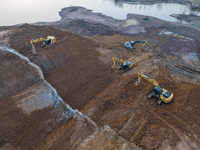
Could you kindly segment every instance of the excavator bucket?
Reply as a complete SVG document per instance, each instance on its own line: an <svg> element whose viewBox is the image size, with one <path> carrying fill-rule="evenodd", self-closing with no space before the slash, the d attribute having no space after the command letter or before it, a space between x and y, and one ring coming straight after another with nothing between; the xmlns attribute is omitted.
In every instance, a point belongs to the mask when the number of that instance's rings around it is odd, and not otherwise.
<svg viewBox="0 0 200 150"><path fill-rule="evenodd" d="M35 46L32 46L32 48L35 52Z"/></svg>

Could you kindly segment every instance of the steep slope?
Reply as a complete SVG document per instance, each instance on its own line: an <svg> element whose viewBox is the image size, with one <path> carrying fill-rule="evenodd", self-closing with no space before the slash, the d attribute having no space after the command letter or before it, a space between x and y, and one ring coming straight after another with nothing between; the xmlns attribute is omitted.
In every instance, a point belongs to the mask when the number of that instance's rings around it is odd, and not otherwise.
<svg viewBox="0 0 200 150"><path fill-rule="evenodd" d="M21 53L30 58L30 60L40 66L44 73L45 78L57 89L60 96L71 106L76 109L76 108L80 109L91 99L95 97L95 95L107 86L111 78L111 69L105 64L98 59L99 53L95 50L99 45L91 40L78 35L63 31L54 29L49 27L41 27L24 25L16 29L17 32L11 36L11 46L17 49ZM51 46L46 49L41 48L40 45L42 43L37 43L36 46L37 55L33 55L31 49L29 42L31 38L41 36L45 37L48 35L52 35L56 37L57 41L56 46Z"/></svg>

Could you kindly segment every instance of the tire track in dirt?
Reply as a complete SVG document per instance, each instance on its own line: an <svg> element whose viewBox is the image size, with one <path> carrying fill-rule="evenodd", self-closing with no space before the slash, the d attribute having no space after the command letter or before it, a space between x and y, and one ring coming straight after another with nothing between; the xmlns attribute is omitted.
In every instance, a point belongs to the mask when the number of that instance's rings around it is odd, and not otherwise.
<svg viewBox="0 0 200 150"><path fill-rule="evenodd" d="M190 141L189 141L187 137L189 137L171 124L169 123L159 115L153 111L150 107L148 107L150 112L164 123L175 132L178 137L182 140L185 139L183 140L187 142L186 145L183 141L182 144L186 147L188 147L188 145L191 149L196 148L198 149L198 146L197 146Z"/></svg>
<svg viewBox="0 0 200 150"><path fill-rule="evenodd" d="M144 116L137 122L134 121L136 116L138 115L138 113L136 112L132 114L129 118L124 124L122 128L117 132L121 135L123 136L121 137L127 137L125 138L130 140L128 141L134 141L137 136L138 136L140 132L149 120L149 118L148 111L144 111L146 112L140 112L139 114L144 114ZM144 102L146 95L147 94L143 94L140 99L141 100L134 101L132 104L137 105L136 108L138 105L142 105L139 107L143 107L143 104L140 103L144 103ZM135 130L135 126L132 126L133 123L138 124L136 129ZM134 97L132 96L128 99L132 99ZM139 103L137 102L139 101Z"/></svg>
<svg viewBox="0 0 200 150"><path fill-rule="evenodd" d="M189 130L190 134L191 133L193 134L191 134L196 141L196 142L200 143L200 140L199 140L197 135L193 133L193 132L191 128L192 127L190 127L181 119L175 115L174 115L171 113L167 111L163 111L166 113L175 118L177 122L178 121L182 123L182 125L183 125L188 128L186 129Z"/></svg>
<svg viewBox="0 0 200 150"><path fill-rule="evenodd" d="M148 121L150 119L148 118L145 119L144 118L140 126L135 133L130 139L130 141L135 141L135 140L138 136L140 132L144 127Z"/></svg>

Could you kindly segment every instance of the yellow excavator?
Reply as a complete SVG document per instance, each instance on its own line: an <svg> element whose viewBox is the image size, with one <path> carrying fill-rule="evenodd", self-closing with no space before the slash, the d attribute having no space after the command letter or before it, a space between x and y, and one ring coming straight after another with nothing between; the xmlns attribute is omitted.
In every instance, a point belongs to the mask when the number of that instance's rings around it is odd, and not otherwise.
<svg viewBox="0 0 200 150"><path fill-rule="evenodd" d="M35 51L35 48L34 43L42 41L43 42L43 46L45 47L50 45L56 42L56 38L53 36L48 36L46 39L42 37L37 39L32 39L30 42L33 50Z"/></svg>
<svg viewBox="0 0 200 150"><path fill-rule="evenodd" d="M141 78L143 78L151 82L152 84L153 82L154 87L152 91L148 96L149 99L153 96L157 98L159 99L157 100L159 101L156 103L160 105L163 101L165 103L169 103L173 98L173 94L171 93L167 90L163 88L160 88L160 87L156 80L145 74L141 72L138 72L138 78L137 85L141 84L140 83Z"/></svg>
<svg viewBox="0 0 200 150"><path fill-rule="evenodd" d="M122 70L124 71L122 72L127 71L132 68L133 65L128 61L124 61L123 59L114 57L112 58L114 67L115 65L116 60L117 61L121 62L120 65L121 66L116 69L120 70Z"/></svg>

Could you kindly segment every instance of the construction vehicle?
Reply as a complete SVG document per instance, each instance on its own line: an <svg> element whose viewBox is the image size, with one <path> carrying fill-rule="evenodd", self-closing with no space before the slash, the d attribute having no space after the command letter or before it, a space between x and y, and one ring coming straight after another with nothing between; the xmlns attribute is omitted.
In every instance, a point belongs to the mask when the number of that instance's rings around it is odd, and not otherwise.
<svg viewBox="0 0 200 150"><path fill-rule="evenodd" d="M35 51L35 48L34 43L42 41L43 43L43 45L41 46L45 47L50 45L56 42L56 38L53 36L48 36L46 39L42 37L37 39L32 39L30 42L33 50Z"/></svg>
<svg viewBox="0 0 200 150"><path fill-rule="evenodd" d="M147 41L132 41L130 42L126 41L125 43L125 47L128 48L134 49L134 45L137 43L144 43L143 46L144 47L147 43Z"/></svg>
<svg viewBox="0 0 200 150"><path fill-rule="evenodd" d="M152 91L148 96L149 99L153 96L157 98L158 98L158 100L157 104L159 104L159 106L162 102L167 103L169 103L173 98L173 94L171 93L167 90L163 88L160 88L160 87L156 80L145 74L141 72L138 72L138 76L137 85L141 84L140 83L141 78L143 78L151 82L152 84L153 82L154 87Z"/></svg>
<svg viewBox="0 0 200 150"><path fill-rule="evenodd" d="M123 59L114 57L112 58L114 67L115 65L116 60L117 61L121 62L120 65L121 66L116 69L120 70L122 70L124 71L122 72L127 71L132 68L133 65L128 61L124 61Z"/></svg>

